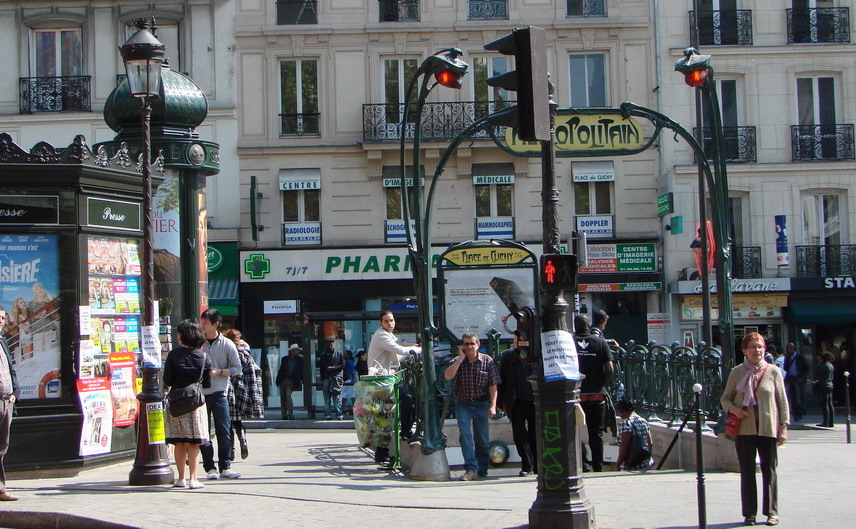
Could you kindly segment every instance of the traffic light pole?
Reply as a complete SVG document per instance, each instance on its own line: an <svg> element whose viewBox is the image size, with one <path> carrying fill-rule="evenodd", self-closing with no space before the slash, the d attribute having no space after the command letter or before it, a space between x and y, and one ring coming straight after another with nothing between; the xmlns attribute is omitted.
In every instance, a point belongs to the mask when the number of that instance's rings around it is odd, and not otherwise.
<svg viewBox="0 0 856 529"><path fill-rule="evenodd" d="M538 467L537 496L529 511L529 526L534 529L563 527L575 529L587 529L595 527L593 504L585 497L582 473L581 454L574 409L579 400L579 380L562 380L546 383L542 371L536 380L529 379L534 388L537 431L542 433L538 445ZM552 134L555 117L555 108L550 104L550 138L541 142L542 158L542 195L543 254L560 254L560 232L558 226L558 192L556 184L554 144ZM565 316L568 306L561 289L544 289L542 300L542 332L568 330Z"/></svg>

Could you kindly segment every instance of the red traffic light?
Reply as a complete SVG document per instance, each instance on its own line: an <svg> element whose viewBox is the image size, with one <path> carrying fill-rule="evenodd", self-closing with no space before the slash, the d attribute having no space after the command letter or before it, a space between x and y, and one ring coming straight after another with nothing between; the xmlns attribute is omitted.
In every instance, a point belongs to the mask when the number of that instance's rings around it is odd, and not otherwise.
<svg viewBox="0 0 856 529"><path fill-rule="evenodd" d="M541 285L543 289L566 290L575 290L577 287L577 256L573 254L544 254L540 260L540 271Z"/></svg>
<svg viewBox="0 0 856 529"><path fill-rule="evenodd" d="M700 85L706 81L708 76L708 68L704 68L698 70L692 71L686 74L685 75L685 83L691 87L695 87Z"/></svg>
<svg viewBox="0 0 856 529"><path fill-rule="evenodd" d="M447 69L440 69L435 72L435 80L442 85L449 88L460 89L462 86L462 76L457 73Z"/></svg>

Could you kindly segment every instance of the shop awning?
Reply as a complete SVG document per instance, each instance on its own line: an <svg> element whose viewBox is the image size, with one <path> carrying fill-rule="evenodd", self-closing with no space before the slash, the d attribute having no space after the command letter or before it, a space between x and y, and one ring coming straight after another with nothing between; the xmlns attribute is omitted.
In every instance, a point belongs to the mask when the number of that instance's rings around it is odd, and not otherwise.
<svg viewBox="0 0 856 529"><path fill-rule="evenodd" d="M213 305L239 305L238 294L238 278L215 278L209 280L209 303Z"/></svg>
<svg viewBox="0 0 856 529"><path fill-rule="evenodd" d="M807 323L833 323L856 322L856 303L853 298L834 298L803 300L791 298L784 315L786 322L798 324Z"/></svg>

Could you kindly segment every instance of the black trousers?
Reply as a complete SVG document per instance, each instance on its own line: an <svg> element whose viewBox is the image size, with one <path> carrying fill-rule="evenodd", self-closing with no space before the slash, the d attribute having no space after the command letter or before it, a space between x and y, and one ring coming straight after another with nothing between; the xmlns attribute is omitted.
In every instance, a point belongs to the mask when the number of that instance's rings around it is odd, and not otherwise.
<svg viewBox="0 0 856 529"><path fill-rule="evenodd" d="M537 472L537 451L536 442L537 434L535 419L536 419L535 412L534 403L517 400L509 411L509 418L511 423L513 438L516 447L521 459L521 470L525 472Z"/></svg>
<svg viewBox="0 0 856 529"><path fill-rule="evenodd" d="M599 402L590 401L586 402L581 402L582 407L585 414L591 455L590 461L593 471L598 472L602 471L603 457L603 437L606 405L605 401Z"/></svg>
<svg viewBox="0 0 856 529"><path fill-rule="evenodd" d="M735 442L740 469L741 485L742 516L755 516L757 512L757 490L755 473L755 457L757 452L759 457L762 476L762 513L766 516L777 516L777 477L776 473L777 461L777 442L775 438L752 435L738 435Z"/></svg>

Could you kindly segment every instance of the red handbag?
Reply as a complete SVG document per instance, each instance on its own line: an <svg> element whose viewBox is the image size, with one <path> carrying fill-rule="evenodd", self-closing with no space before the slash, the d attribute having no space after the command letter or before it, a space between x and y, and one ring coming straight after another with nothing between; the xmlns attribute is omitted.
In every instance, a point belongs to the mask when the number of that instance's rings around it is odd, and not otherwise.
<svg viewBox="0 0 856 529"><path fill-rule="evenodd" d="M739 430L740 424L742 420L732 413L728 413L726 422L725 433L725 437L730 440L736 440Z"/></svg>

